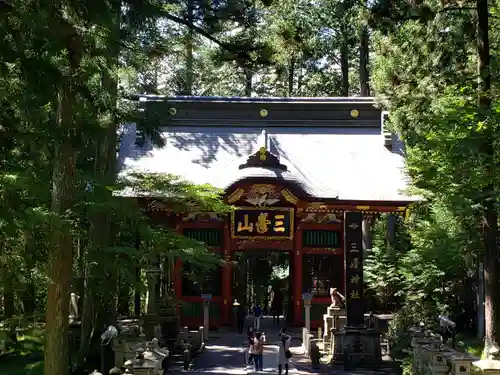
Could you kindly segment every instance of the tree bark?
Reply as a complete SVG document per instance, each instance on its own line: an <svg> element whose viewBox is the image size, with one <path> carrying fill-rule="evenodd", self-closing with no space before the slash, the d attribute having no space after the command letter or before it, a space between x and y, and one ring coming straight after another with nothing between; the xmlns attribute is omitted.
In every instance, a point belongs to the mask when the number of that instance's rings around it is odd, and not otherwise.
<svg viewBox="0 0 500 375"><path fill-rule="evenodd" d="M193 47L194 43L193 19L194 17L194 0L187 0L187 16L188 28L186 36L186 65L185 90L184 95L193 95L194 69L193 65L194 65Z"/></svg>
<svg viewBox="0 0 500 375"><path fill-rule="evenodd" d="M46 336L44 366L44 373L54 375L67 375L69 367L69 357L67 351L69 347L68 336L69 310L73 252L73 240L71 229L58 223L54 219L52 224L53 242L48 261L48 290L46 316ZM51 209L54 214L63 216L72 207L73 203L77 154L69 139L56 145L52 187L52 200ZM61 90L59 105L60 120L63 128L69 128L72 124L74 100L68 81Z"/></svg>
<svg viewBox="0 0 500 375"><path fill-rule="evenodd" d="M251 69L252 68L244 67L245 81L245 94L244 92L245 97L250 97L252 96L253 86L252 81L253 77L253 73Z"/></svg>
<svg viewBox="0 0 500 375"><path fill-rule="evenodd" d="M91 242L86 256L85 291L83 305L79 358L80 364L84 361L88 354L96 352L104 326L115 324L117 316L118 286L118 271L115 266L116 254L103 254L102 250L113 244L112 225L112 215L106 207L105 210L97 210L90 215L90 234ZM107 40L108 49L106 59L106 67L102 73L102 88L109 95L110 101L107 112L101 114L101 120L103 131L96 142L94 164L94 177L98 183L93 187L97 199L112 200L111 194L106 187L115 182L117 122L116 108L118 93L118 82L113 73L118 66L120 29L119 20L121 0L112 0L113 23L110 25ZM103 266L99 267L91 266L99 261ZM97 274L104 270L104 274Z"/></svg>
<svg viewBox="0 0 500 375"><path fill-rule="evenodd" d="M141 269L140 267L136 267L136 284L134 292L134 314L136 318L140 317L141 315L141 286L140 288L141 280Z"/></svg>
<svg viewBox="0 0 500 375"><path fill-rule="evenodd" d="M360 95L363 97L370 97L369 76L369 72L368 68L369 60L369 38L368 27L363 24L360 31L359 59L359 69L360 91Z"/></svg>
<svg viewBox="0 0 500 375"><path fill-rule="evenodd" d="M289 62L288 81L288 93L287 97L292 97L294 94L294 85L295 65L295 59L292 55Z"/></svg>
<svg viewBox="0 0 500 375"><path fill-rule="evenodd" d="M341 26L341 32L342 38L340 50L340 57L341 79L341 96L345 97L349 96L349 47L348 45L349 41L349 37L345 26Z"/></svg>
<svg viewBox="0 0 500 375"><path fill-rule="evenodd" d="M499 327L500 321L499 300L497 291L498 263L498 246L497 242L498 232L498 217L496 206L494 179L496 166L494 161L493 130L490 123L483 137L482 151L486 156L485 176L492 181L486 187L483 192L483 204L484 212L483 223L484 255L483 259L484 275L485 309L485 354L488 355L492 347L498 347L499 337ZM477 10L477 52L478 58L479 120L485 122L491 114L491 82L489 36L488 30L489 24L488 0L477 0L476 4Z"/></svg>

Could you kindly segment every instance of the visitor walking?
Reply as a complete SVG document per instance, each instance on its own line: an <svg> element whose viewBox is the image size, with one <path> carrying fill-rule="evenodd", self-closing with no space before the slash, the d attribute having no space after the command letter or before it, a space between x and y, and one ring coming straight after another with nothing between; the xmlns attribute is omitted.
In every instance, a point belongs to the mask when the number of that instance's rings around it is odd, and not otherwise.
<svg viewBox="0 0 500 375"><path fill-rule="evenodd" d="M245 320L246 316L246 312L245 307L237 302L234 302L237 304L236 311L237 328L239 333L243 333Z"/></svg>
<svg viewBox="0 0 500 375"><path fill-rule="evenodd" d="M247 331L247 335L248 341L247 341L249 357L248 355L248 364L251 365L255 363L256 359L255 360L256 354L256 336L252 326L249 326Z"/></svg>
<svg viewBox="0 0 500 375"><path fill-rule="evenodd" d="M262 314L263 312L261 306L258 304L257 303L254 307L254 328L257 332L258 331L260 330L260 326Z"/></svg>
<svg viewBox="0 0 500 375"><path fill-rule="evenodd" d="M254 356L255 364L255 371L263 371L263 351L265 340L265 336L264 334L260 332L256 332L255 343L255 358Z"/></svg>
<svg viewBox="0 0 500 375"><path fill-rule="evenodd" d="M237 320L237 313L238 307L240 304L237 299L234 299L233 305L232 308L232 322L236 324Z"/></svg>
<svg viewBox="0 0 500 375"><path fill-rule="evenodd" d="M278 369L279 375L281 375L284 367L285 375L288 375L289 365L289 360L292 355L290 351L291 336L287 334L286 328L281 329L279 336L280 340L278 359Z"/></svg>

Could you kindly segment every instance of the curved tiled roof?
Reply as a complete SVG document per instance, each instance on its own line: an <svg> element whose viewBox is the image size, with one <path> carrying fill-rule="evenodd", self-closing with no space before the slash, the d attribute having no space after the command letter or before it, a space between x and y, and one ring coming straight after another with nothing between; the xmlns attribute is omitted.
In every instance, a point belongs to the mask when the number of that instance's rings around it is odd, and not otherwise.
<svg viewBox="0 0 500 375"><path fill-rule="evenodd" d="M119 157L121 173L132 171L176 174L192 182L201 184L208 183L224 189L243 179L277 179L299 186L306 194L320 198L336 198L344 200L407 201L415 200L403 193L408 183L403 171L404 160L402 155L385 147L380 128L354 128L350 127L318 128L311 127L275 128L225 126L177 127L165 128L160 131L165 143L164 147L155 147L147 142L143 147L136 144L136 125L130 124L123 127ZM279 163L286 166L286 171L282 168L250 166L240 169L248 160L249 156L256 153L262 147L280 159Z"/></svg>

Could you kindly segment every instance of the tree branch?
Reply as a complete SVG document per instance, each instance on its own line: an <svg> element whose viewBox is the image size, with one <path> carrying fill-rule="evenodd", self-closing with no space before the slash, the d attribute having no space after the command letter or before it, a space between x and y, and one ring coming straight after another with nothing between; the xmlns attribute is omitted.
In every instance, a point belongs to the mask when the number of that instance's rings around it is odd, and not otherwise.
<svg viewBox="0 0 500 375"><path fill-rule="evenodd" d="M250 55L246 52L241 51L234 47L216 38L208 32L202 28L190 23L185 19L171 14L167 12L165 12L161 15L167 19L189 28L193 31L209 40L225 50L235 54L238 57L247 60L251 60Z"/></svg>

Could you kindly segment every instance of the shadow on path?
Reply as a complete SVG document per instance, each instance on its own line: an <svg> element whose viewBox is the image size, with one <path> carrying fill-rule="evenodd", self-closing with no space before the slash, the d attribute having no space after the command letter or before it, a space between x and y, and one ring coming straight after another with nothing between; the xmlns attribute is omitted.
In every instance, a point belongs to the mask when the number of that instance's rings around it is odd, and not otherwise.
<svg viewBox="0 0 500 375"><path fill-rule="evenodd" d="M231 374L246 374L247 372L244 362L243 346L246 342L246 334L241 334L228 332L217 334L218 338L214 338L205 348L204 352L195 360L193 371L190 373L208 373L216 375Z"/></svg>

